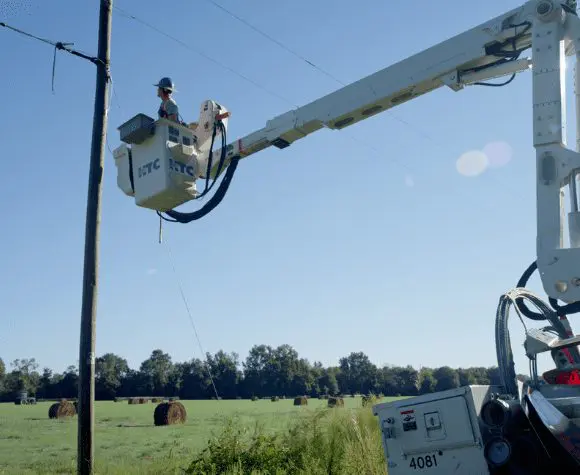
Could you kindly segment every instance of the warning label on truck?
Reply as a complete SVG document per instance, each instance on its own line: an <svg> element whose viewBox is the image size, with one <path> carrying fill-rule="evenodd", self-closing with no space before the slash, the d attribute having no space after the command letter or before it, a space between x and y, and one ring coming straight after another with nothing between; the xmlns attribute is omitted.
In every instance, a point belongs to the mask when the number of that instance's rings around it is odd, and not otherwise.
<svg viewBox="0 0 580 475"><path fill-rule="evenodd" d="M402 418L403 426L403 430L406 431L417 430L416 416L415 415L414 410L406 410L400 412Z"/></svg>

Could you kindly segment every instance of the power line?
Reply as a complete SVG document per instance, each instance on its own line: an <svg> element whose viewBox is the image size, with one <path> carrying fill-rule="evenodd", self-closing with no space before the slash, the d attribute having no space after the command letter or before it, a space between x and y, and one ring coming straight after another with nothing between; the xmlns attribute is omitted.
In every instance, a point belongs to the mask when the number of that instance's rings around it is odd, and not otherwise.
<svg viewBox="0 0 580 475"><path fill-rule="evenodd" d="M4 22L0 22L0 27L3 27L22 35L50 45L54 47L54 53L52 71L52 90L54 93L54 85L56 61L56 52L60 50L89 61L97 65L102 62L99 58L89 55L78 50L72 49L70 46L74 45L74 43L67 43L58 41L54 41L34 35L25 31L9 25Z"/></svg>
<svg viewBox="0 0 580 475"><path fill-rule="evenodd" d="M307 64L319 72L334 80L336 82L342 86L347 86L348 84L316 64L312 61L290 48L286 45L247 21L218 3L214 0L204 0L207 2L220 9L227 14L245 25L267 39ZM415 126L404 120L392 111L388 110L386 112L396 120L405 125L406 125L426 138L441 146L444 146L442 144L438 144L434 139L424 132L420 130Z"/></svg>
<svg viewBox="0 0 580 475"><path fill-rule="evenodd" d="M137 22L168 38L189 50L199 55L245 80L271 95L275 96L293 107L297 108L300 106L287 98L270 90L239 72L221 62L191 46L187 43L130 13L116 6L112 7L127 18ZM342 85L345 83L340 79L316 65L311 61L286 46L281 42L275 39L224 7L212 0L206 0L244 24L292 54ZM384 111L395 120L405 125L419 135L430 141L444 150L448 150L448 144L443 144L409 122L402 119L390 110ZM378 156L385 157L392 162L416 174L417 171L409 166L382 152L375 147L364 142L347 133L346 131L342 131L342 134L357 143L363 145L377 153ZM500 188L513 197L517 196L513 191L503 186ZM495 177L490 177L493 181ZM496 180L497 184L502 184ZM518 196L523 199L519 194Z"/></svg>
<svg viewBox="0 0 580 475"><path fill-rule="evenodd" d="M112 84L112 78L108 70L108 66L101 59L90 56L70 48L74 43L64 43L50 40L37 36L14 27L10 26L3 22L0 22L0 26L7 28L20 34L50 45L55 47L55 50L63 50L80 57L89 60L95 64L102 64L107 66L107 73L108 79ZM196 328L180 281L177 279L180 292L188 314L197 340L202 354L205 354ZM211 383L217 398L218 398L218 394L209 366L206 362ZM176 270L173 261L171 251L168 244L168 252L173 270L177 278ZM106 116L110 108L111 100L109 96L105 114ZM117 96L112 86L109 95L114 94L116 98ZM109 151L112 153L109 147Z"/></svg>
<svg viewBox="0 0 580 475"><path fill-rule="evenodd" d="M17 28L11 26L3 22L0 22L0 26L8 29L20 34L45 43L50 45L54 47L58 50L66 51L71 54L82 58L97 64L102 61L98 58L87 54L69 47L75 43L67 43L56 41L49 40L32 34Z"/></svg>
<svg viewBox="0 0 580 475"><path fill-rule="evenodd" d="M193 47L172 35L169 34L149 23L122 9L114 5L114 9L116 10L128 19L135 21L172 40L189 50L201 56L219 66L227 70L271 95L285 102L290 104L294 107L299 107L298 105L294 104L286 98L277 93L270 90L248 77L201 51Z"/></svg>
<svg viewBox="0 0 580 475"><path fill-rule="evenodd" d="M242 74L230 67L218 61L206 54L192 47L188 44L172 35L130 13L116 6L112 7L126 18L135 21L172 40L189 50L207 59L217 65L229 71L254 85L267 93L275 96L293 107L300 107L289 99L279 94L275 93L253 80ZM210 2L246 24L250 27L285 49L292 54L297 56L310 65L333 79L342 85L346 85L342 81L292 50L285 46L281 43L255 27L215 2ZM385 111L389 114L396 120L406 125L427 139L434 141L434 139L418 129L411 124L398 117L391 111ZM406 165L390 157L391 161L398 164L409 171L414 171ZM362 142L346 132L345 136L358 143ZM383 156L375 147L367 146Z"/></svg>
<svg viewBox="0 0 580 475"><path fill-rule="evenodd" d="M323 74L332 79L342 86L348 85L336 76L317 65L312 61L288 47L283 43L269 35L259 28L253 25L214 0L204 0L245 25L251 29L296 57ZM412 130L445 150L448 150L448 145L439 142L429 135L417 127L401 118L391 110L385 111L395 120L407 126ZM382 155L379 150L372 146L363 142L351 135L345 134L352 140L356 142L361 143L369 148ZM390 157L391 160L407 169L412 171L408 166ZM508 193L514 196L510 190Z"/></svg>
<svg viewBox="0 0 580 475"><path fill-rule="evenodd" d="M112 0L101 0L99 10L98 37L98 56L96 57L71 48L74 43L67 43L46 39L12 26L0 21L0 26L19 34L54 47L52 75L54 93L54 83L56 51L60 50L89 61L96 66L96 83L87 198L86 207L85 238L79 349L78 421L77 432L77 473L84 475L92 474L94 470L94 419L96 321L97 313L96 304L98 296L98 273L102 180L108 111L108 93L110 78L109 68L111 35Z"/></svg>
<svg viewBox="0 0 580 475"><path fill-rule="evenodd" d="M174 264L173 257L169 244L167 244L167 248L169 256L170 263L174 273L181 296L185 307L196 338L204 361L206 366L213 389L217 400L220 400L219 396L214 380L209 363L207 361L207 356L202 346L192 315L189 305L184 292L183 287L179 278Z"/></svg>
<svg viewBox="0 0 580 475"><path fill-rule="evenodd" d="M266 33L232 12L213 0L205 0L209 3L220 9L226 13L255 31L269 40L303 61L320 72L326 75L345 87L347 84L343 82L330 73L326 71L295 51Z"/></svg>

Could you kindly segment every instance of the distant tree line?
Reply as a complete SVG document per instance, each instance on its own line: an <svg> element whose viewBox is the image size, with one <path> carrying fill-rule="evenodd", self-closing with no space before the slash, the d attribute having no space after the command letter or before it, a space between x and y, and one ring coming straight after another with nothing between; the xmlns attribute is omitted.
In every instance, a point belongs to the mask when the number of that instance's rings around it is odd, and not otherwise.
<svg viewBox="0 0 580 475"><path fill-rule="evenodd" d="M379 368L362 352L353 352L339 360L338 366L325 367L319 362L312 363L298 355L297 351L289 345L274 347L262 344L253 346L245 360L241 363L237 354L219 351L214 355L208 353L206 362L196 358L185 362L173 362L169 354L157 349L136 369L131 369L124 358L110 352L96 358L96 399L107 400L117 397L158 396L186 399L207 399L215 397L214 384L220 398L226 399L260 397L308 395L314 397L322 395L382 393L386 396L409 396L445 390L471 384L501 384L497 367L452 368L447 366L433 368L423 367L419 369L386 365ZM62 373L56 373L47 367L40 370L35 358L14 360L9 369L0 358L0 401L13 401L22 390L39 399L77 398L78 369L71 365Z"/></svg>

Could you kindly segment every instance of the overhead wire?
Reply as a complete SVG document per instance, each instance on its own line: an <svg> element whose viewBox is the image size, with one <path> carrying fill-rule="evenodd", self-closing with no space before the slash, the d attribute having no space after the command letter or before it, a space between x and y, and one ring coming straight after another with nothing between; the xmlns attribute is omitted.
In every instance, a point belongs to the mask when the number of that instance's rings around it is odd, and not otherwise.
<svg viewBox="0 0 580 475"><path fill-rule="evenodd" d="M33 34L18 28L11 26L4 22L0 22L0 26L26 37L36 40L54 47L54 52L52 70L52 91L54 94L54 84L56 64L56 51L64 51L70 54L92 62L94 64L98 64L103 62L98 57L92 56L79 50L70 47L75 43L69 42L54 41ZM108 66L107 68L107 72L109 75Z"/></svg>
<svg viewBox="0 0 580 475"><path fill-rule="evenodd" d="M56 51L61 50L90 61L96 64L102 61L100 59L70 48L75 43L65 43L46 39L11 26L4 22L0 22L0 27L6 28L22 35L36 40L52 46L55 48L52 71L53 75L53 93L54 91L54 81L56 57ZM196 338L207 370L216 399L220 400L210 366L208 362L196 327L186 298L173 261L170 246L167 244L168 251L171 265L177 281L178 287L192 326ZM113 94L117 100L117 104L120 109L120 106L114 86L113 80L109 68L107 68L107 80L111 82L106 113L108 114L111 107ZM111 155L114 155L109 145L108 141L105 142Z"/></svg>
<svg viewBox="0 0 580 475"><path fill-rule="evenodd" d="M207 360L207 356L203 348L200 337L198 332L190 309L189 304L184 292L182 283L177 272L171 251L170 245L166 243L170 264L174 274L175 279L191 325L200 350L201 359L205 366L208 373L213 390L217 400L220 400L219 395L211 369L211 368ZM113 96L117 104L118 109L122 109L118 96L114 87L112 76L110 76L111 86L109 94L109 98L107 111L107 115L113 104ZM107 139L106 144L108 149L112 156L114 156ZM161 242L161 227L160 229L160 244Z"/></svg>
<svg viewBox="0 0 580 475"><path fill-rule="evenodd" d="M214 0L204 0L208 3L214 6L283 49L319 72L334 80L334 81L343 86L347 86L347 83L343 81L335 75L327 71L309 59L289 47L283 43L241 17ZM416 133L433 142L444 150L448 150L448 144L443 144L436 140L418 127L403 119L391 110L386 110L387 115L410 128ZM515 73L513 76L503 83L490 83L478 82L473 85L499 87L504 86L512 82L515 78ZM358 143L366 146L380 155L385 155L376 148L358 139L349 133L344 135ZM521 52L515 51L515 44L514 51L505 52L501 51L496 52L499 55L504 55L510 58L509 60L516 60ZM530 22L525 22L519 25L511 25L517 27L526 25L526 28L519 35L525 34L531 27ZM392 160L410 171L414 171L404 164L393 158ZM502 47L511 42L507 40L501 45ZM514 196L511 190L503 189Z"/></svg>
<svg viewBox="0 0 580 475"><path fill-rule="evenodd" d="M213 0L204 0L231 16L259 34L263 36L283 49L305 62L309 65L336 81L345 87L347 84L343 82L335 76L320 67L305 57L301 55L284 44L253 25L215 1Z"/></svg>
<svg viewBox="0 0 580 475"><path fill-rule="evenodd" d="M114 10L118 11L124 18L134 21L143 25L173 41L185 48L199 55L245 80L267 93L276 97L284 102L294 108L300 107L295 102L280 94L273 92L256 81L243 74L183 41L133 14L117 6L113 6ZM343 81L285 45L216 2L210 0L206 0L249 27L258 32L263 36L302 60L312 67L323 73L342 85L346 85ZM358 144L363 146L374 152L379 156L383 157L412 173L416 173L418 171L391 155L387 155L376 147L341 130L343 136L347 137ZM436 140L428 134L409 122L399 117L392 110L387 110L386 113L395 120L408 127L416 133L440 147L444 150L448 150L448 144L444 144ZM502 191L514 197L517 196L521 199L523 199L519 194L515 194L511 189L502 186Z"/></svg>
<svg viewBox="0 0 580 475"><path fill-rule="evenodd" d="M200 352L201 359L206 367L213 390L217 400L220 400L219 394L215 383L215 379L212 373L211 367L207 360L207 355L204 349L192 315L188 301L184 291L181 279L179 278L169 243L166 243L168 256L178 289L195 336ZM113 85L112 76L111 78L111 89L109 95L109 100L107 112L108 113L113 103L112 97L114 97L118 108L122 109L121 105ZM159 242L162 243L162 233L161 222L160 220L159 238ZM114 155L107 140L107 147L112 156Z"/></svg>
<svg viewBox="0 0 580 475"><path fill-rule="evenodd" d="M515 373L507 323L510 304L530 296L523 291L518 293L516 299L510 293L502 299L498 308L496 320L496 338L498 363L500 367L502 380L510 393L517 391L517 385L515 385ZM313 62L289 48L281 42L270 36L216 2L212 0L205 0L225 12L285 50L297 57L312 67L344 86L345 83ZM120 12L124 13L126 17L141 23L169 38L181 45L207 58L269 93L271 92L246 76L192 48L186 43L170 35L129 13L117 8ZM418 132L418 128L399 118L390 111L386 111L393 117ZM390 160L410 170L407 165L389 157ZM426 138L437 144L441 145L427 134L421 134ZM516 311L523 323L520 307L516 306ZM376 147L365 144L379 154L382 155ZM298 107L287 99L276 94L288 103ZM361 141L350 136L352 140L360 143Z"/></svg>
<svg viewBox="0 0 580 475"><path fill-rule="evenodd" d="M211 368L207 360L207 355L204 350L197 329L186 297L183 288L181 281L177 273L172 254L170 245L167 243L166 245L171 266L178 286L181 297L185 307L199 347L202 357L202 361L204 361L216 399L216 400L220 400L217 388L213 377Z"/></svg>
<svg viewBox="0 0 580 475"><path fill-rule="evenodd" d="M504 361L502 372L502 379L512 393L514 388L511 384L515 377L513 369L513 357L509 343L509 333L506 337L507 319L510 304L515 305L517 314L522 320L521 313L533 319L548 319L562 337L566 337L566 332L558 318L558 314L563 314L562 307L555 307L556 312L548 308L542 301L525 289L519 288L503 296L498 307L496 326L496 339L498 343L498 361ZM226 69L268 93L286 102L291 103L288 99L270 90L253 80L171 35L125 11L115 6L116 10L127 17L144 25L163 35L212 62ZM1 21L0 26L20 34L53 46L55 50L55 58L53 62L53 88L56 56L56 51L61 50L90 61L96 64L100 59L69 47L75 43L65 43L46 39L11 26ZM340 84L345 86L345 83L303 56L290 49L285 45L249 23L213 0L206 0L295 56ZM179 289L198 343L201 353L205 354L182 286L177 274L169 245L168 251L172 268L176 276ZM540 310L539 314L532 313L523 304L524 299L529 300ZM208 363L204 359L213 389L218 400L219 395ZM417 128L395 116L391 111L386 111L396 119L416 130ZM116 95L113 85L110 94ZM109 97L108 111L112 102ZM426 134L425 137L438 143ZM505 84L484 84L498 86ZM108 79L112 81L109 71ZM513 77L505 83L510 83ZM291 105L298 107L295 103Z"/></svg>
<svg viewBox="0 0 580 475"><path fill-rule="evenodd" d="M56 57L56 51L61 50L90 61L96 64L102 60L70 48L74 43L65 43L46 39L32 34L20 29L8 25L4 22L0 22L0 26L11 30L15 32L50 45L55 48L52 73L53 73L53 93L54 91L54 81ZM177 282L180 293L201 352L202 358L205 364L216 399L220 399L219 395L212 373L211 368L207 360L207 356L204 350L187 301L181 282L179 278L174 264L170 246L167 243L167 248L171 265ZM120 108L111 73L107 70L108 75L107 80L111 82L111 89L109 92L108 102L106 112L108 115L112 102L113 94L117 100L117 105ZM109 145L107 140L107 147L111 155L114 155Z"/></svg>
<svg viewBox="0 0 580 475"><path fill-rule="evenodd" d="M315 63L265 32L225 7L214 0L204 0L214 6L248 27L294 56L301 60L319 72L330 78L342 86L346 86L349 84L340 79L336 76ZM423 131L401 118L391 110L384 111L397 121L409 127L426 138L435 142L433 138ZM356 141L359 141L354 136L346 134L345 135Z"/></svg>
<svg viewBox="0 0 580 475"><path fill-rule="evenodd" d="M564 325L566 312L580 312L580 302L566 306L560 307L555 299L549 297L549 302L554 310L550 309L544 302L524 287L535 268L533 263L526 271L518 283L518 287L500 298L496 316L496 346L497 356L502 382L507 392L516 396L518 393L514 363L509 334L508 325L509 309L512 304L527 334L527 328L523 319L524 315L533 320L548 320L561 338L567 338L567 329ZM516 45L517 38L521 38L530 32L532 25L528 20L519 24L511 25L516 31L515 37L491 47L488 53L501 58L494 65L517 60L525 48L519 50ZM223 6L214 0L204 0L216 7L314 68L344 86L344 82L305 57L301 55ZM509 85L517 76L514 72L509 79L500 83L478 82L472 84L476 86L501 87ZM523 304L526 299L539 309L539 313L532 312ZM537 362L531 358L530 366L534 376L537 372ZM580 361L578 352L575 348L571 355L576 361ZM394 118L414 128L414 127L398 118L391 111L387 111ZM424 133L425 137L436 143L432 138ZM512 50L505 50L508 45L513 46ZM523 27L521 31L517 32L519 27Z"/></svg>
<svg viewBox="0 0 580 475"><path fill-rule="evenodd" d="M200 50L195 48L174 36L162 30L134 15L126 11L115 5L112 7L122 15L147 27L179 44L183 47L201 56L211 62L227 70L248 82L274 96L288 103L288 99L275 92L272 91L250 78L219 61ZM295 107L299 107L297 104L291 104Z"/></svg>

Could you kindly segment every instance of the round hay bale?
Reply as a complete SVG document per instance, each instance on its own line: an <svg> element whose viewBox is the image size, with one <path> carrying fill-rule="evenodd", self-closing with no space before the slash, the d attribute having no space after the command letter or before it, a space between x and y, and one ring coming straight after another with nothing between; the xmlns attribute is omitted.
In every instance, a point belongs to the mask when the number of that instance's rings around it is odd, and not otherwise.
<svg viewBox="0 0 580 475"><path fill-rule="evenodd" d="M138 401L139 404L143 404L148 403L148 399L146 398L139 398Z"/></svg>
<svg viewBox="0 0 580 475"><path fill-rule="evenodd" d="M300 406L307 405L308 403L308 401L306 397L304 396L299 396L301 397L296 397L294 400L294 406Z"/></svg>
<svg viewBox="0 0 580 475"><path fill-rule="evenodd" d="M128 400L128 404L139 404L139 398L129 398Z"/></svg>
<svg viewBox="0 0 580 475"><path fill-rule="evenodd" d="M76 416L77 412L74 404L67 400L55 403L50 406L48 413L49 419L58 419Z"/></svg>
<svg viewBox="0 0 580 475"><path fill-rule="evenodd" d="M256 396L252 396L251 399L253 401L257 401L258 399L258 397Z"/></svg>
<svg viewBox="0 0 580 475"><path fill-rule="evenodd" d="M340 397L329 397L328 400L328 407L344 407L344 399Z"/></svg>
<svg viewBox="0 0 580 475"><path fill-rule="evenodd" d="M277 396L273 396L271 399L272 402L276 402L279 401L279 397Z"/></svg>
<svg viewBox="0 0 580 475"><path fill-rule="evenodd" d="M187 414L184 405L177 401L172 401L159 404L154 411L154 422L155 426L161 426L185 423L187 419Z"/></svg>

